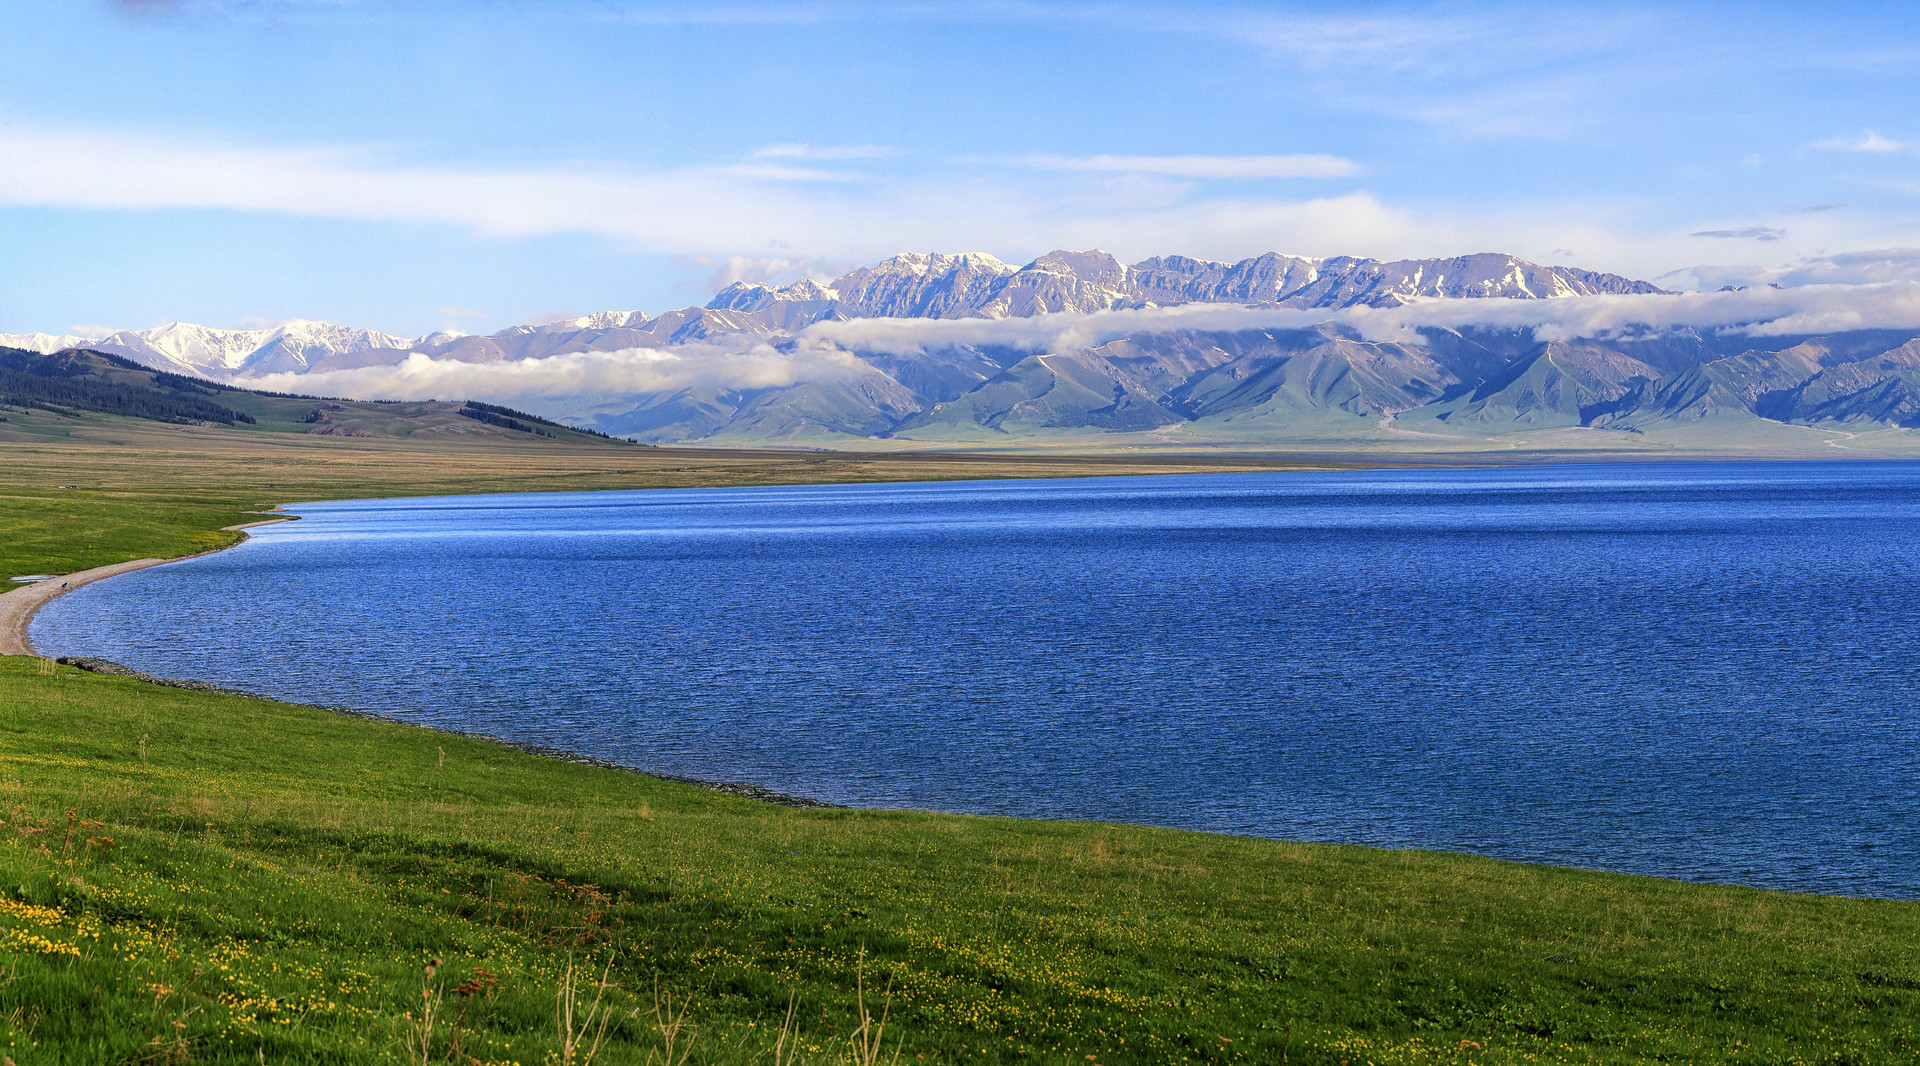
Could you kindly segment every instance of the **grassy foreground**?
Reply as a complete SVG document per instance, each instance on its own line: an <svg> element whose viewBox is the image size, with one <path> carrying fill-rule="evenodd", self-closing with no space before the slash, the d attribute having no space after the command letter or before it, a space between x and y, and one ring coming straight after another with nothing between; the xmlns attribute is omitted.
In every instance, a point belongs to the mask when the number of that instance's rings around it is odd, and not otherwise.
<svg viewBox="0 0 1920 1066"><path fill-rule="evenodd" d="M595 1062L644 1063L691 1050L691 1062L843 1062L861 1034L861 1000L902 1062L1155 1062L1452 1063L1601 1062L1909 1063L1920 1059L1920 904L1802 896L1520 865L1452 855L1304 845L1142 828L873 811L795 811L636 775L539 758L487 743L277 703L164 688L16 657L0 659L0 961L0 1050L17 1062L586 1062L593 1034L568 1057L556 997L575 989L574 1030L606 1027ZM795 1025L774 1057L790 1002Z"/></svg>

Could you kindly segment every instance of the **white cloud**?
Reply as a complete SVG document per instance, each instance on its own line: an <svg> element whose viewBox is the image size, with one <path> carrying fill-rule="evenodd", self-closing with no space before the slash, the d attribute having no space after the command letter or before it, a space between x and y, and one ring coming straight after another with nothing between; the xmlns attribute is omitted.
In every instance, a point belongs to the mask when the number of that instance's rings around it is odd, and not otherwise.
<svg viewBox="0 0 1920 1066"><path fill-rule="evenodd" d="M1356 255L1393 259L1495 251L1575 263L1586 268L1643 276L1698 258L1697 240L1649 223L1635 204L1552 201L1443 214L1412 212L1363 189L1305 199L1208 193L1189 180L1161 174L992 168L908 174L854 181L836 171L787 166L778 155L736 164L633 170L578 164L505 169L420 165L369 148L240 145L147 134L0 125L0 205L116 210L210 209L380 223L438 224L510 239L581 233L613 240L637 252L710 257L715 266L730 259L865 262L904 251L989 247L1016 261L1057 248L1103 248L1127 261L1173 253L1230 261L1271 251L1313 256ZM1920 240L1912 223L1830 211L1797 222L1784 252Z"/></svg>
<svg viewBox="0 0 1920 1066"><path fill-rule="evenodd" d="M1324 310L1205 304L1007 319L858 319L817 323L782 341L748 334L671 347L571 353L497 363L468 363L413 354L397 365L307 374L275 374L237 379L236 384L279 391L373 399L471 398L516 403L669 392L700 385L747 389L785 386L824 377L871 373L856 353L910 353L958 346L995 345L1030 351L1063 351L1094 347L1126 336L1177 331L1229 332L1305 328L1332 322L1379 342L1419 342L1421 328L1484 328L1531 331L1540 340L1632 334L1689 328L1763 337L1880 328L1920 328L1920 279L1856 285L1815 284L1791 288L1762 287L1736 291L1655 295L1606 295L1545 299L1426 299L1395 307Z"/></svg>
<svg viewBox="0 0 1920 1066"><path fill-rule="evenodd" d="M1476 137L1562 140L1601 124L1643 121L1643 113L1631 105L1635 98L1656 97L1675 82L1710 74L1736 46L1703 46L1700 35L1686 32L1675 14L1614 6L1601 15L1535 7L1511 11L1493 9L1458 15L1418 12L1375 14L1226 13L1185 27L1250 45L1292 65L1310 82L1316 98L1351 110L1414 120ZM1684 40L1684 60L1674 55Z"/></svg>
<svg viewBox="0 0 1920 1066"><path fill-rule="evenodd" d="M810 278L823 282L842 275L854 268L852 264L835 264L822 259L802 257L754 257L735 255L723 257L703 256L687 256L676 259L676 265L711 271L699 285L701 292L715 293L738 281L778 286Z"/></svg>
<svg viewBox="0 0 1920 1066"><path fill-rule="evenodd" d="M873 176L844 171L834 171L777 164L757 163L737 163L718 168L716 172L730 177L747 179L751 181L802 182L870 182L874 180Z"/></svg>
<svg viewBox="0 0 1920 1066"><path fill-rule="evenodd" d="M1096 346L1132 334L1174 331L1228 331L1304 328L1328 322L1349 326L1373 340L1417 341L1418 329L1475 327L1531 330L1543 340L1686 328L1735 331L1756 336L1882 328L1920 328L1920 280L1860 285L1822 285L1654 295L1602 295L1543 299L1425 299L1390 308L1358 307L1336 311L1206 304L995 320L862 319L817 323L798 334L803 343L828 343L856 351L908 352L962 345L1002 345L1031 350L1061 350Z"/></svg>
<svg viewBox="0 0 1920 1066"><path fill-rule="evenodd" d="M1892 153L1908 151L1909 146L1903 143L1883 136L1875 131L1868 130L1857 136L1829 138L1815 143L1813 147L1824 150L1872 153Z"/></svg>
<svg viewBox="0 0 1920 1066"><path fill-rule="evenodd" d="M1031 255L1058 247L1103 247L1137 257L1175 250L1224 259L1281 250L1310 254L1387 254L1450 250L1409 232L1411 221L1364 192L1304 200L1190 197L1161 187L927 174L874 184L833 172L765 163L626 171L582 165L495 171L410 164L365 148L231 145L131 133L0 126L0 204L115 210L217 209L363 221L443 224L506 237L585 233L619 240L640 251L688 255L736 254L865 261L904 250L989 246Z"/></svg>
<svg viewBox="0 0 1920 1066"><path fill-rule="evenodd" d="M1665 287L1709 290L1727 286L1754 286L1772 284L1787 286L1825 285L1859 285L1895 281L1920 281L1920 248L1887 248L1804 258L1790 263L1773 266L1695 266L1661 276L1658 280Z"/></svg>
<svg viewBox="0 0 1920 1066"><path fill-rule="evenodd" d="M1748 239L1766 242L1777 241L1786 235L1786 231L1762 225L1753 225L1735 229L1715 229L1696 231L1688 234L1693 237L1704 238L1737 239Z"/></svg>
<svg viewBox="0 0 1920 1066"><path fill-rule="evenodd" d="M893 154L893 149L875 145L819 145L808 142L774 143L753 152L754 156L761 158L837 160L869 159L883 157Z"/></svg>
<svg viewBox="0 0 1920 1066"><path fill-rule="evenodd" d="M1192 178L1233 179L1278 178L1327 178L1353 176L1361 173L1362 168L1351 160L1324 154L1294 154L1288 155L1232 156L1195 155L1175 156L1101 155L1078 157L1047 155L1031 157L1022 162L1040 169L1144 174Z"/></svg>
<svg viewBox="0 0 1920 1066"><path fill-rule="evenodd" d="M249 388L370 399L420 400L454 398L509 402L531 398L557 399L599 395L630 395L675 391L699 384L733 388L781 387L828 374L858 372L859 364L844 352L815 345L800 345L785 351L742 337L740 345L693 344L664 349L643 348L572 353L494 363L474 363L435 359L416 353L397 365L304 374L281 373L235 379L235 383Z"/></svg>

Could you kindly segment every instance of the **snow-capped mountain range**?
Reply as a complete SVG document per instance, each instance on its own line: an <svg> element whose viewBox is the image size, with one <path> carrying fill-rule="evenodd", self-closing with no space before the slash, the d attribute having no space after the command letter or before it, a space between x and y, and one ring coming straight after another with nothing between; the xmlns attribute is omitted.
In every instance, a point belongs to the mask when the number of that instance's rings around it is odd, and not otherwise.
<svg viewBox="0 0 1920 1066"><path fill-rule="evenodd" d="M1492 255L1406 261L1266 255L1229 264L1168 255L1127 265L1104 252L1055 251L1018 268L987 254L902 254L829 281L730 285L705 305L662 312L608 311L476 336L441 333L412 338L309 321L247 331L178 324L96 338L35 334L0 337L0 345L46 351L85 346L161 369L285 391L360 398L471 398L502 402L588 428L651 442L854 444L878 439L994 446L1047 440L1259 446L1481 448L1514 434L1549 433L1557 448L1595 441L1676 441L1689 448L1855 448L1863 432L1903 455L1920 449L1920 330L1889 328L1786 335L1707 324L1695 329L1666 312L1723 296L1666 294L1643 281ZM1770 322L1789 305L1763 292L1724 295L1744 308L1775 300ZM1364 320L1409 323L1372 334L1355 325Z"/></svg>
<svg viewBox="0 0 1920 1066"><path fill-rule="evenodd" d="M1386 305L1426 298L1545 298L1602 293L1657 293L1655 286L1613 275L1529 263L1500 254L1389 262L1351 257L1313 258L1269 254L1231 264L1175 256L1155 257L1129 266L1101 251L1054 251L1020 268L985 253L905 253L826 283L807 279L781 288L743 282L727 287L703 307L685 307L652 316L640 311L607 311L479 336L442 332L415 338L306 320L260 329L224 329L179 322L96 337L38 333L0 335L0 346L47 352L79 346L126 357L153 368L226 380L270 374L320 372L399 363L414 353L471 362L491 362L585 350L669 346L735 334L784 335L821 321L873 318L991 319L1201 303L1332 309Z"/></svg>

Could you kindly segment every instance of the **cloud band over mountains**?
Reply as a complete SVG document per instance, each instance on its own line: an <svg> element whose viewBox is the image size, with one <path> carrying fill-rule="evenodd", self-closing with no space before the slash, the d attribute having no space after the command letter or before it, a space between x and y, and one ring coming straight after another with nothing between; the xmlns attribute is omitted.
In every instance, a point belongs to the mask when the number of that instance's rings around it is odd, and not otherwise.
<svg viewBox="0 0 1920 1066"><path fill-rule="evenodd" d="M785 339L756 335L664 347L579 352L491 363L463 362L414 354L394 365L301 374L269 374L239 380L245 385L279 391L373 399L429 399L459 397L504 401L668 392L702 385L733 390L779 387L826 377L874 373L858 353L903 354L966 346L996 346L1037 353L1092 348L1127 336L1181 331L1216 332L1307 328L1327 322L1347 326L1372 342L1419 342L1422 328L1529 331L1540 341L1612 337L1688 329L1761 338L1875 329L1920 329L1920 280L1853 285L1823 284L1704 293L1581 296L1529 300L1501 298L1421 300L1394 307L1355 307L1335 311L1219 304L1198 304L1000 319L868 318L816 323Z"/></svg>
<svg viewBox="0 0 1920 1066"><path fill-rule="evenodd" d="M1531 330L1540 341L1686 328L1769 336L1868 329L1920 327L1920 282L1899 281L1860 285L1810 285L1792 288L1764 287L1722 292L1645 295L1594 295L1544 299L1425 299L1394 307L1354 307L1335 311L1200 303L1163 307L990 320L860 319L816 324L801 332L799 338L826 341L851 350L902 352L957 345L1001 345L1034 350L1091 347L1132 334L1174 331L1224 331L1304 328L1327 322L1348 325L1371 341L1414 340L1422 328L1469 328Z"/></svg>

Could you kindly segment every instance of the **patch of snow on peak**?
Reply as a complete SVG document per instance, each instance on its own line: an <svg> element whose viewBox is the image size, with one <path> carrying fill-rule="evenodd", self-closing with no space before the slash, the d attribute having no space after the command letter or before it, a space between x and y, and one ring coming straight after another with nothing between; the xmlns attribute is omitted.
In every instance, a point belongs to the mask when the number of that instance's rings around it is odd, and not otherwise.
<svg viewBox="0 0 1920 1066"><path fill-rule="evenodd" d="M85 348L95 343L93 339L70 334L56 335L36 331L31 333L9 334L0 334L0 346L44 354L49 354L71 348Z"/></svg>

